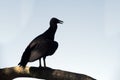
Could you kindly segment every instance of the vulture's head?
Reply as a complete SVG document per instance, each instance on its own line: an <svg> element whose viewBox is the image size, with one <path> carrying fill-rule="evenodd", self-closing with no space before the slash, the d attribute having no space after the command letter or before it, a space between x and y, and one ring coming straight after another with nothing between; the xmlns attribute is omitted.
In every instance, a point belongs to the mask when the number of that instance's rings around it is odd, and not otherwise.
<svg viewBox="0 0 120 80"><path fill-rule="evenodd" d="M56 18L52 18L50 21L51 26L53 24L59 24L57 23L61 24L64 22Z"/></svg>

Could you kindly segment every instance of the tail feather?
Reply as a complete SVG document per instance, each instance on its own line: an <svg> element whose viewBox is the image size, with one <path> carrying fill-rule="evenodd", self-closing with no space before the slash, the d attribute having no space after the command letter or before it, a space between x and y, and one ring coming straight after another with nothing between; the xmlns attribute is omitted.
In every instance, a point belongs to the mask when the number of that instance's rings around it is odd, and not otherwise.
<svg viewBox="0 0 120 80"><path fill-rule="evenodd" d="M20 63L18 65L25 68L27 64L29 61L30 54L30 50L27 48L24 52L21 59Z"/></svg>
<svg viewBox="0 0 120 80"><path fill-rule="evenodd" d="M24 52L21 59L20 63L18 65L25 68L27 64L29 61L30 56L31 54L31 50L35 48L36 45L34 45L34 47L33 45L31 49L30 46L27 47Z"/></svg>
<svg viewBox="0 0 120 80"><path fill-rule="evenodd" d="M20 62L18 65L21 67L25 68L27 63Z"/></svg>

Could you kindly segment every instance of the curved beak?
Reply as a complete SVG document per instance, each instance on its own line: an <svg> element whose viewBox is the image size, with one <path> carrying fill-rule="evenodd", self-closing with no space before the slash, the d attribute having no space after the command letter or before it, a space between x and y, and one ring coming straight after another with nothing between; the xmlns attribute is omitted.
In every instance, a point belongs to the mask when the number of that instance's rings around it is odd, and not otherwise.
<svg viewBox="0 0 120 80"><path fill-rule="evenodd" d="M63 24L63 21L59 20L59 23L62 24Z"/></svg>

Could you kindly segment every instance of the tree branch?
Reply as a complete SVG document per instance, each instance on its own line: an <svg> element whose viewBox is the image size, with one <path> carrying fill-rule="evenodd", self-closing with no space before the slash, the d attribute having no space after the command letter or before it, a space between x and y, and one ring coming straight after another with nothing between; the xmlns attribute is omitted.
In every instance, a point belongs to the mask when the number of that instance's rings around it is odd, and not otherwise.
<svg viewBox="0 0 120 80"><path fill-rule="evenodd" d="M0 80L10 80L20 77L29 77L41 79L50 80L97 80L92 78L92 77L82 74L75 73L61 70L49 68L48 67L46 68L40 67L42 68L32 67L26 67L23 69L22 67L16 66L17 67L13 67L0 69Z"/></svg>

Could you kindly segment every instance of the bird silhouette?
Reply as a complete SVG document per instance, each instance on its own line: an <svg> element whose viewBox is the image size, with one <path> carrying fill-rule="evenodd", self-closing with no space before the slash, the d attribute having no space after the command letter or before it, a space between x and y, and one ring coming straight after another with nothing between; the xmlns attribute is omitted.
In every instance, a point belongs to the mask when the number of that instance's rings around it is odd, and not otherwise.
<svg viewBox="0 0 120 80"><path fill-rule="evenodd" d="M62 24L64 22L56 18L52 18L50 21L50 27L42 34L38 36L34 39L32 40L23 53L20 63L17 65L24 67L26 66L28 62L32 62L38 60L39 60L39 67L42 67L41 62L41 58L43 58L43 63L45 68L46 67L46 63L45 61L46 57L54 54L58 47L58 42L54 40L55 34L57 29L57 25L58 23Z"/></svg>

